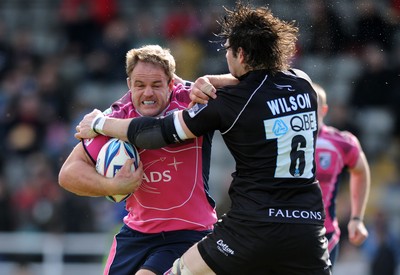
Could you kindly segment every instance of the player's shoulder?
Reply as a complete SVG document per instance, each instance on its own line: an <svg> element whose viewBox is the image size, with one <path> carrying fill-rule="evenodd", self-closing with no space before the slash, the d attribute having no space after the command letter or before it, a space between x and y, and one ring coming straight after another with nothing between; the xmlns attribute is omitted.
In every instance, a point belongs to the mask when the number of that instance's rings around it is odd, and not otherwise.
<svg viewBox="0 0 400 275"><path fill-rule="evenodd" d="M180 104L189 104L191 100L189 96L190 94L191 89L191 85L184 85L179 83L174 85L173 88L171 100L172 104L174 102Z"/></svg>
<svg viewBox="0 0 400 275"><path fill-rule="evenodd" d="M285 74L293 76L297 78L300 78L305 80L311 85L312 85L312 81L308 74L301 70L296 68L292 68L284 72Z"/></svg>
<svg viewBox="0 0 400 275"><path fill-rule="evenodd" d="M357 146L360 144L358 139L354 134L349 131L345 130L341 130L332 126L324 125L321 128L321 137L328 139L334 140L342 143L351 144Z"/></svg>
<svg viewBox="0 0 400 275"><path fill-rule="evenodd" d="M113 103L111 105L107 110L103 111L104 115L117 118L124 118L128 117L130 112L134 109L132 101L132 95L131 91L129 91L126 93L119 99Z"/></svg>

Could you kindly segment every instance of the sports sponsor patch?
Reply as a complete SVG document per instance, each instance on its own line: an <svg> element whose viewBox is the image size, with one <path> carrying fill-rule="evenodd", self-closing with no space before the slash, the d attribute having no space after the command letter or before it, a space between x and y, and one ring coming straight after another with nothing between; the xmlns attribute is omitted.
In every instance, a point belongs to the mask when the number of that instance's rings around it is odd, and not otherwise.
<svg viewBox="0 0 400 275"><path fill-rule="evenodd" d="M275 121L274 125L272 130L276 136L280 136L285 134L288 130L288 128L283 120L279 119Z"/></svg>
<svg viewBox="0 0 400 275"><path fill-rule="evenodd" d="M192 118L194 117L202 110L206 107L207 107L207 104L202 104L196 103L192 108L188 109L189 116Z"/></svg>
<svg viewBox="0 0 400 275"><path fill-rule="evenodd" d="M175 109L167 111L165 114L165 116L167 116L173 113L174 113L174 112L179 110L180 109L176 108Z"/></svg>
<svg viewBox="0 0 400 275"><path fill-rule="evenodd" d="M332 158L331 153L327 152L321 152L319 155L319 164L321 168L325 170L329 168L331 164L331 160Z"/></svg>

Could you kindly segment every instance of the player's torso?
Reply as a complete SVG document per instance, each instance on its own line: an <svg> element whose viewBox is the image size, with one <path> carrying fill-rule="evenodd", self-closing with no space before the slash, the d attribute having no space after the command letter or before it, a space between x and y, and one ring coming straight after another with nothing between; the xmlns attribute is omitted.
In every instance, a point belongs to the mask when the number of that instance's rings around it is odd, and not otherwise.
<svg viewBox="0 0 400 275"><path fill-rule="evenodd" d="M204 138L200 137L186 142L177 147L173 145L155 150L145 150L138 148L144 171L143 181L139 189L127 199L126 204L128 214L123 221L130 227L141 232L150 233L175 230L210 230L216 221L216 215L213 201L206 192L206 184L203 179L203 154L209 159L210 148L203 147ZM129 93L120 100L113 104L108 112L110 116L120 118L128 118L141 117L133 106ZM173 93L169 106L163 111L163 115L168 115L175 111L186 108L190 101L187 92L183 91L182 93ZM89 151L95 158L95 150L100 150L101 141L93 144ZM107 137L97 137L106 143ZM208 173L209 161L204 164Z"/></svg>
<svg viewBox="0 0 400 275"><path fill-rule="evenodd" d="M344 160L340 148L338 148L334 142L327 137L319 137L317 140L316 156L317 178L319 182L323 195L324 204L328 208L332 203L338 187L338 178L342 171L344 167Z"/></svg>
<svg viewBox="0 0 400 275"><path fill-rule="evenodd" d="M250 75L236 87L232 87L218 95L224 97L221 111L222 123L221 130L224 140L236 160L237 168L230 191L231 199L233 203L232 208L236 213L252 213L258 220L284 222L322 223L324 218L323 207L319 188L315 181L315 166L314 162L315 142L317 131L317 97L315 92L307 81L280 73L272 77L260 71Z"/></svg>
<svg viewBox="0 0 400 275"><path fill-rule="evenodd" d="M335 203L340 181L340 175L343 173L347 166L354 166L360 151L356 145L352 140L351 136L347 135L332 127L323 125L318 136L316 150L316 157L317 177L322 191L324 204L327 217L325 224L328 233L335 230L339 232L336 217L336 207Z"/></svg>
<svg viewBox="0 0 400 275"><path fill-rule="evenodd" d="M234 154L237 161L238 169L243 173L260 173L265 176L278 180L282 178L310 178L314 177L313 168L314 143L317 131L316 94L308 83L304 80L300 81L292 77L287 76L281 73L274 77L260 73L245 79L240 85L240 90L231 93L226 97L238 97L228 101L232 104L230 107L229 118L225 120L223 136L228 146ZM259 167L259 171L255 171L254 167Z"/></svg>
<svg viewBox="0 0 400 275"><path fill-rule="evenodd" d="M139 149L140 158L143 164L144 174L142 185L126 202L126 208L129 213L123 220L127 225L136 230L149 233L155 232L177 230L209 230L216 221L216 215L213 201L206 192L206 184L203 179L203 163L208 172L209 163L203 161L204 154L209 154L209 148L203 148L203 136L178 145L172 145L156 150L149 150ZM166 116L175 111L186 108L189 102L188 98L181 96L172 98L171 103L165 111ZM138 117L137 113L133 109L128 112L131 117Z"/></svg>

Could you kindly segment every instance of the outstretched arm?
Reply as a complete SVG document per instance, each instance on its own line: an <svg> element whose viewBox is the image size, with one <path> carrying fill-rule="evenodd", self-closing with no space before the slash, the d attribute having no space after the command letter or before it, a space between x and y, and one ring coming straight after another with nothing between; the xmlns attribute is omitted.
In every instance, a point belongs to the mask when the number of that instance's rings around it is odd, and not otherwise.
<svg viewBox="0 0 400 275"><path fill-rule="evenodd" d="M200 77L195 81L190 94L190 97L192 101L192 106L194 102L195 103L206 104L210 98L215 99L217 95L216 94L216 89L214 88L219 88L228 85L235 85L239 83L239 80L234 77L230 74L222 74L220 75L207 75Z"/></svg>
<svg viewBox="0 0 400 275"><path fill-rule="evenodd" d="M121 140L127 141L127 130L130 123L131 119L117 119L106 117L99 109L95 109L90 113L85 115L81 121L76 128L77 132L73 135L78 139L93 138L99 134L103 134L103 135L117 138Z"/></svg>
<svg viewBox="0 0 400 275"><path fill-rule="evenodd" d="M160 148L173 143L179 143L187 139L191 139L196 137L187 127L183 119L182 111L177 111L166 117L162 118L146 117L122 119L106 117L101 111L96 109L86 115L76 128L77 132L75 135L76 139L91 138L99 133L103 135L117 138L131 143L140 148L147 149L153 149Z"/></svg>
<svg viewBox="0 0 400 275"><path fill-rule="evenodd" d="M351 207L351 218L348 224L349 240L352 244L357 245L361 245L365 240L368 236L368 232L364 224L363 220L370 189L370 171L368 163L365 155L362 151L355 167L350 170L350 185Z"/></svg>

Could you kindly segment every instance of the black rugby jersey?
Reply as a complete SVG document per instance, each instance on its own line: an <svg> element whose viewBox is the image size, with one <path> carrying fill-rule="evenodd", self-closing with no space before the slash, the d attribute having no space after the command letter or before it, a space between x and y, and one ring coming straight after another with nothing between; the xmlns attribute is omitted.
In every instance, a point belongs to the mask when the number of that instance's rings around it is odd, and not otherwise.
<svg viewBox="0 0 400 275"><path fill-rule="evenodd" d="M320 189L315 177L315 163L314 158L317 133L317 95L308 81L289 72L282 72L269 76L265 70L251 71L240 78L240 84L233 86L227 86L217 91L217 99L209 101L208 105L196 105L192 108L184 112L184 119L187 126L197 137L212 130L219 130L228 148L236 161L236 171L232 174L233 180L229 190L232 206L228 214L240 218L260 221L294 223L309 223L322 224L325 217Z"/></svg>

